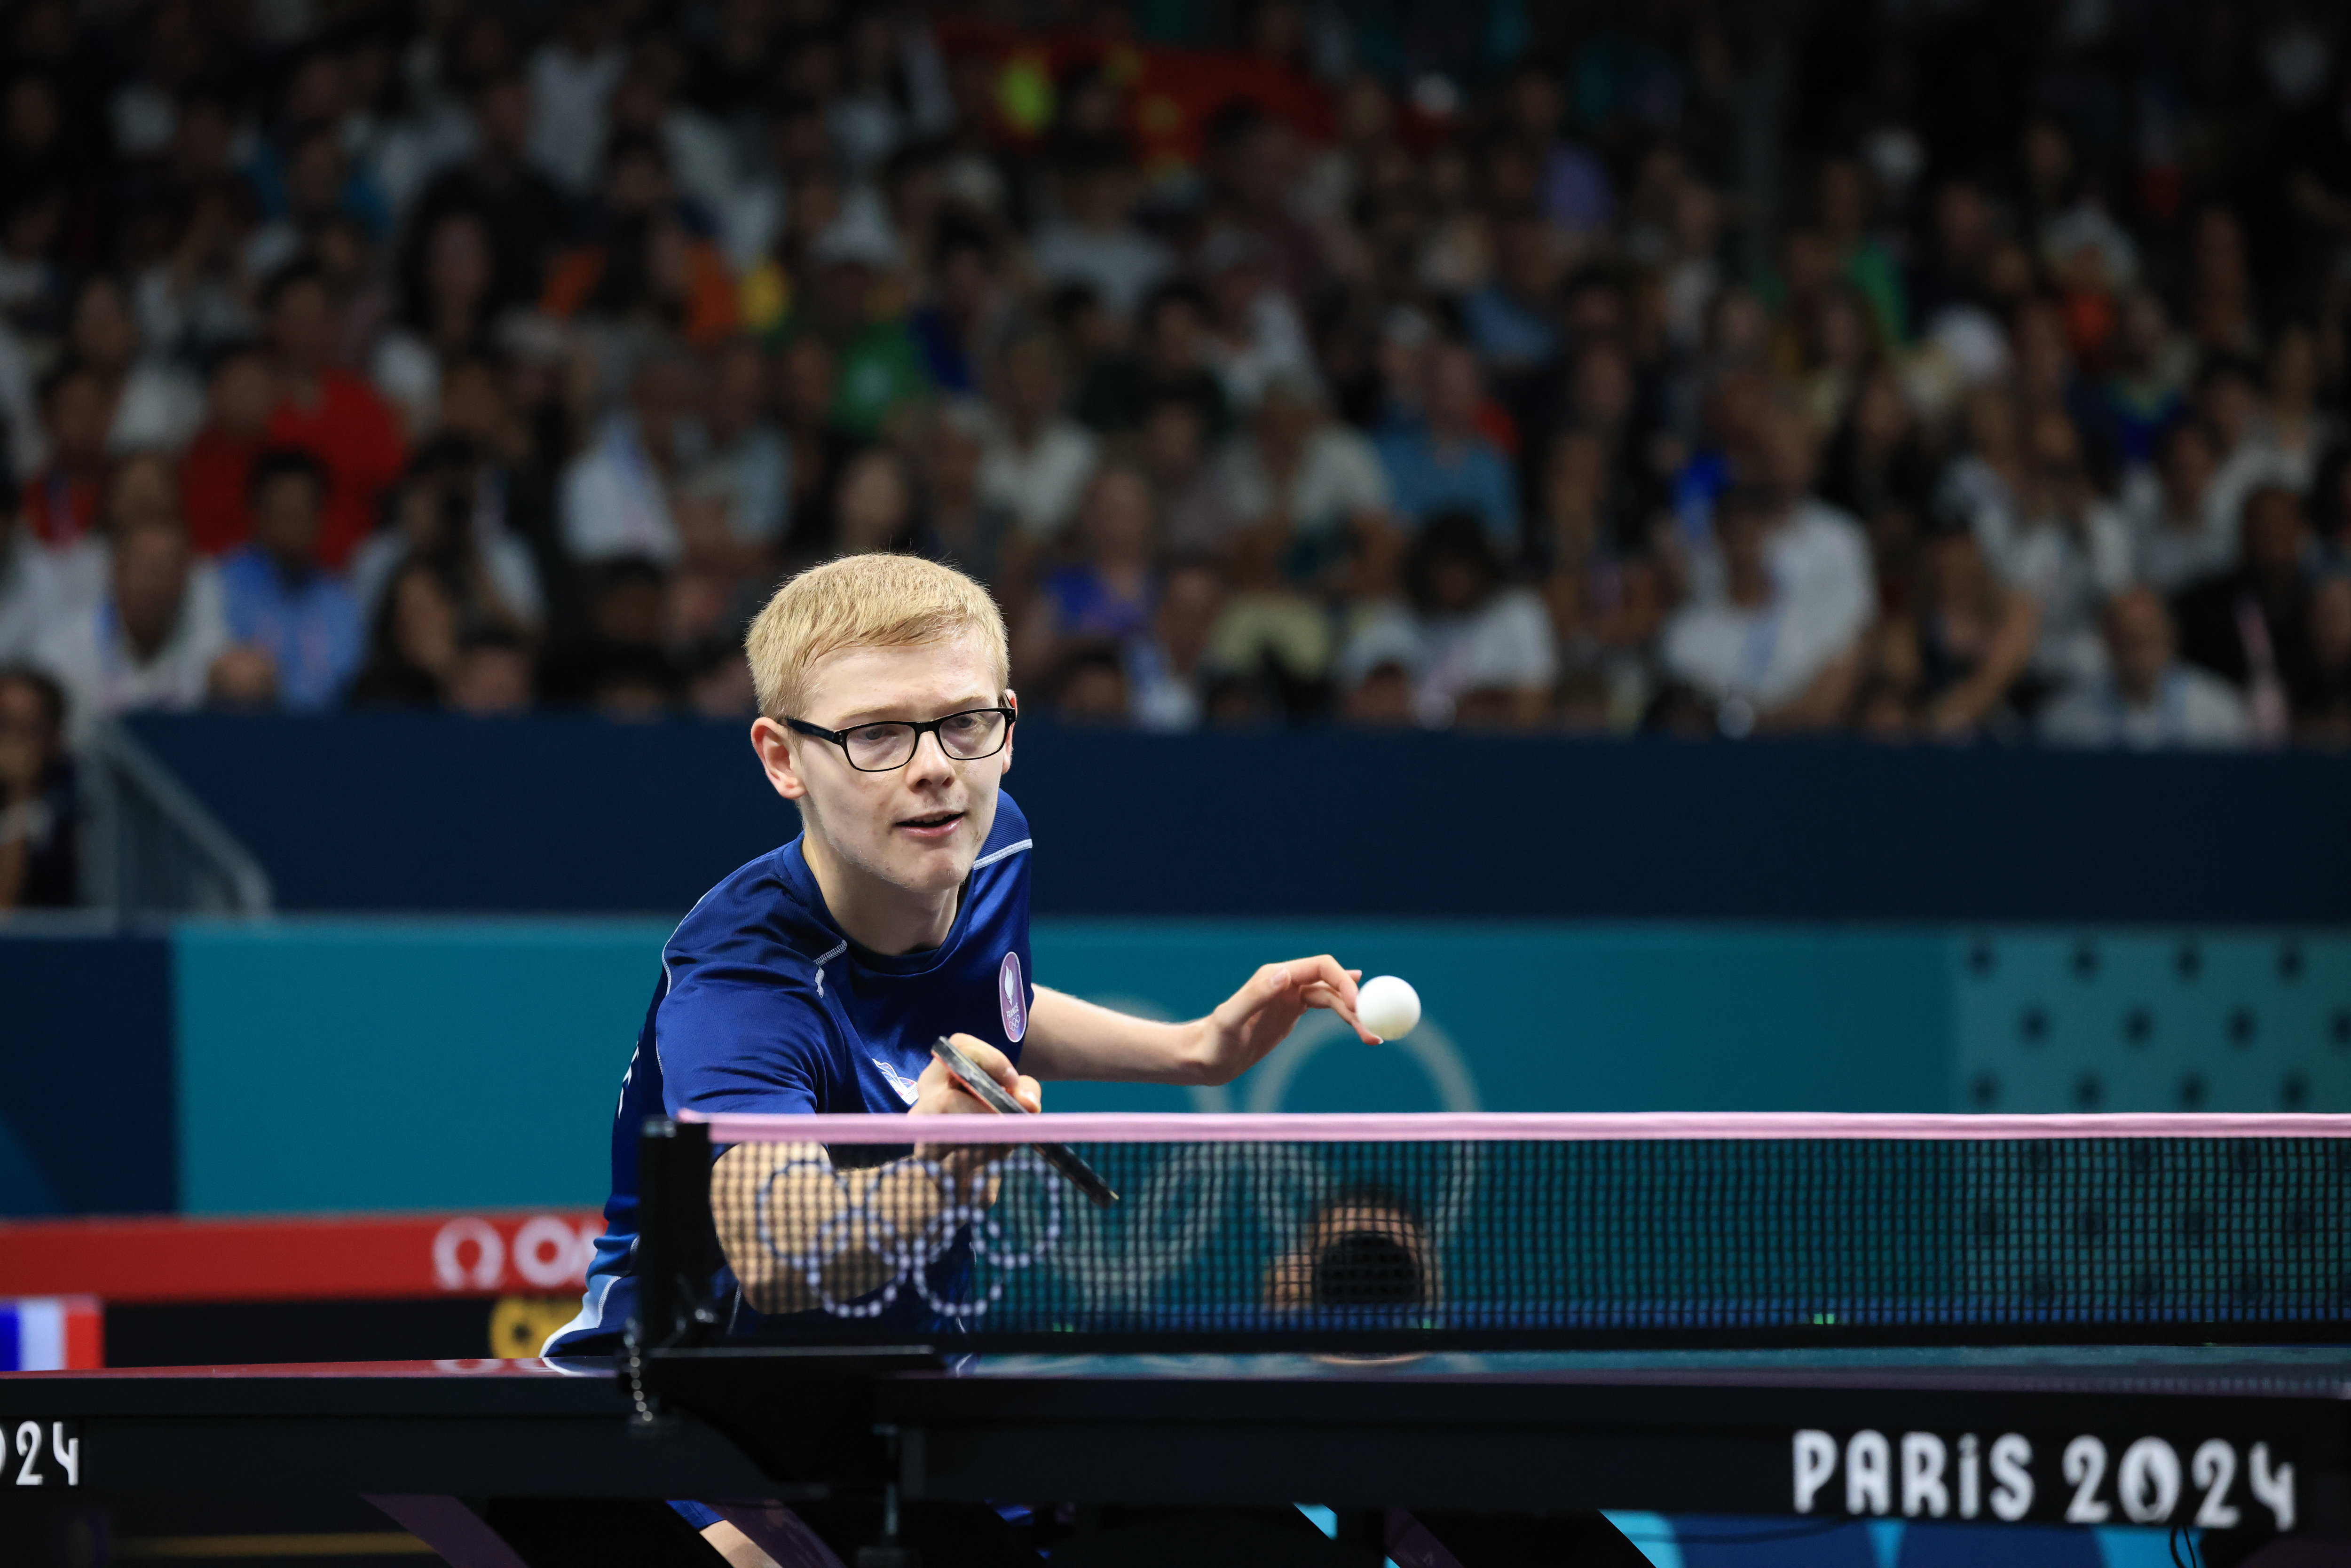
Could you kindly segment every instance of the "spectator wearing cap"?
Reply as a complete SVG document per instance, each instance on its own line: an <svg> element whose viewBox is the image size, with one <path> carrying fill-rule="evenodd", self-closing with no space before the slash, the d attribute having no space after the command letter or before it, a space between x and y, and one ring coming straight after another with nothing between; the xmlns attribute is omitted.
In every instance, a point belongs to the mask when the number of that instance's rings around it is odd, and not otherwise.
<svg viewBox="0 0 2351 1568"><path fill-rule="evenodd" d="M1748 484L1726 493L1716 507L1715 531L1722 574L1720 591L1687 603L1666 622L1660 640L1660 661L1668 678L1693 688L1716 705L1728 733L1743 734L1754 729L1820 729L1841 719L1856 686L1862 624L1827 612L1777 569L1772 546L1785 528L1786 503L1774 489Z"/></svg>
<svg viewBox="0 0 2351 1568"><path fill-rule="evenodd" d="M362 650L359 604L340 578L321 569L317 554L326 484L323 470L314 458L297 448L266 452L256 464L251 480L252 540L224 559L219 569L228 633L240 645L266 652L275 666L278 698L291 711L319 711L335 705L358 666Z"/></svg>
<svg viewBox="0 0 2351 1568"><path fill-rule="evenodd" d="M78 745L105 721L130 711L193 709L204 701L212 664L231 645L217 575L209 564L192 559L184 532L174 520L142 517L125 528L113 541L106 591L95 604L51 622L37 642L33 661L55 677L68 696L68 732Z"/></svg>
<svg viewBox="0 0 2351 1568"><path fill-rule="evenodd" d="M1396 517L1408 528L1416 528L1441 512L1458 511L1478 518L1500 560L1516 560L1520 549L1520 504L1515 467L1479 426L1486 392L1477 359L1466 346L1447 341L1435 346L1426 363L1425 416L1418 422L1385 428L1375 444Z"/></svg>
<svg viewBox="0 0 2351 1568"><path fill-rule="evenodd" d="M397 479L408 455L401 421L388 402L369 382L336 363L337 325L326 279L314 264L298 263L273 278L265 297L278 395L264 435L271 446L304 449L315 458L327 476L327 494L316 553L321 565L339 571L376 523L382 492Z"/></svg>
<svg viewBox="0 0 2351 1568"><path fill-rule="evenodd" d="M2182 747L2221 748L2245 746L2251 735L2245 703L2227 682L2177 659L2172 620L2163 600L2151 589L2133 586L2117 594L2105 607L2103 618L2108 653L2106 669L2058 695L2039 716L2042 738L2054 745L2142 749Z"/></svg>
<svg viewBox="0 0 2351 1568"><path fill-rule="evenodd" d="M797 309L782 329L787 338L805 332L821 337L834 352L838 363L830 423L858 440L873 440L892 414L925 396L930 387L920 349L902 313L879 285L900 260L899 247L877 203L854 201L814 239L809 253L810 286L805 311Z"/></svg>
<svg viewBox="0 0 2351 1568"><path fill-rule="evenodd" d="M56 680L36 669L0 664L0 917L12 909L71 906L78 894L76 815L72 765L64 749L65 695Z"/></svg>

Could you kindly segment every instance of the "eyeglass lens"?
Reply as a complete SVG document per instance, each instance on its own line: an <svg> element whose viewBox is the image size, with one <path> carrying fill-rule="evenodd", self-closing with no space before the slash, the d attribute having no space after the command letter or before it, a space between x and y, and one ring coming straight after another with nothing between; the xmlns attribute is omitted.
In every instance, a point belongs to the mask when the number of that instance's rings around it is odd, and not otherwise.
<svg viewBox="0 0 2351 1568"><path fill-rule="evenodd" d="M885 770L904 765L913 756L917 737L914 725L891 722L861 726L844 732L845 747L852 765L868 771ZM957 760L977 760L1000 750L1006 728L1005 715L990 708L954 715L938 721L937 735L945 754Z"/></svg>

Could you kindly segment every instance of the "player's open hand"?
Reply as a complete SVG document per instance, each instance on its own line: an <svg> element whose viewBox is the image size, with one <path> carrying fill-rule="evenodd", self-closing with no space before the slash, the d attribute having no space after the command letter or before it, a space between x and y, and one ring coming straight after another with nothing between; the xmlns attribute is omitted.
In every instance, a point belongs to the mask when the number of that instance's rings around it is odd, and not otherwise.
<svg viewBox="0 0 2351 1568"><path fill-rule="evenodd" d="M1254 1065L1284 1039L1309 1008L1326 1008L1337 1014L1367 1045L1380 1042L1359 1023L1354 1009L1360 970L1344 969L1329 955L1265 965L1241 988L1201 1022L1200 1056L1208 1083L1227 1083Z"/></svg>
<svg viewBox="0 0 2351 1568"><path fill-rule="evenodd" d="M910 1110L911 1114L992 1114L991 1109L958 1082L942 1061L934 1057L917 1079L917 1095ZM956 1034L950 1039L1027 1111L1037 1112L1042 1105L1037 1080L1021 1074L1003 1051L968 1034Z"/></svg>

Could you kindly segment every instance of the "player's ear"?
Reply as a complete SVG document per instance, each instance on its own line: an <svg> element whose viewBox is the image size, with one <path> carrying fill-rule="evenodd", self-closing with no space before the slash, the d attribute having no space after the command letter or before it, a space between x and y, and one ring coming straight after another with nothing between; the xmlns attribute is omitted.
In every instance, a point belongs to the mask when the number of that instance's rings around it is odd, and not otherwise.
<svg viewBox="0 0 2351 1568"><path fill-rule="evenodd" d="M1007 734L1001 756L1000 772L1008 772L1012 760L1013 743L1017 737L1017 721ZM1003 694L1002 706L1012 710L1017 720L1019 710L1018 693L1008 688Z"/></svg>
<svg viewBox="0 0 2351 1568"><path fill-rule="evenodd" d="M796 800L807 795L807 786L798 770L790 747L789 732L775 720L763 716L754 721L750 733L751 743L773 788L785 799Z"/></svg>

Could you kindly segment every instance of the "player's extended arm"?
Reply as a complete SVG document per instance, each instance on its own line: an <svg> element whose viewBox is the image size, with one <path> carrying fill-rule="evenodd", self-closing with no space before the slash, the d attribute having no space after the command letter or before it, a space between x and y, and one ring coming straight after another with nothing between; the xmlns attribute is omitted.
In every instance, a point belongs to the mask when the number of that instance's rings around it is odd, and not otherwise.
<svg viewBox="0 0 2351 1568"><path fill-rule="evenodd" d="M992 1204L998 1186L989 1166L1016 1145L969 1145L926 1140L916 1145L915 1155L867 1170L837 1169L821 1144L740 1144L722 1153L713 1168L712 1209L723 1252L754 1309L764 1313L791 1312L852 1300L893 1279L948 1202ZM993 1113L934 1060L919 1078L910 1118ZM1003 1053L971 1037L957 1035L955 1040L1029 1111L1040 1106L1036 1080L1018 1072ZM952 1135L948 1125L915 1124L909 1129L939 1139Z"/></svg>
<svg viewBox="0 0 2351 1568"><path fill-rule="evenodd" d="M1346 970L1328 955L1265 965L1232 997L1205 1018L1177 1024L1137 1019L1043 987L1037 987L1022 1062L1038 1079L1156 1082L1183 1085L1228 1083L1279 1045L1308 1008L1330 1008L1368 1044L1378 1040L1357 1022L1353 1010L1360 971Z"/></svg>

